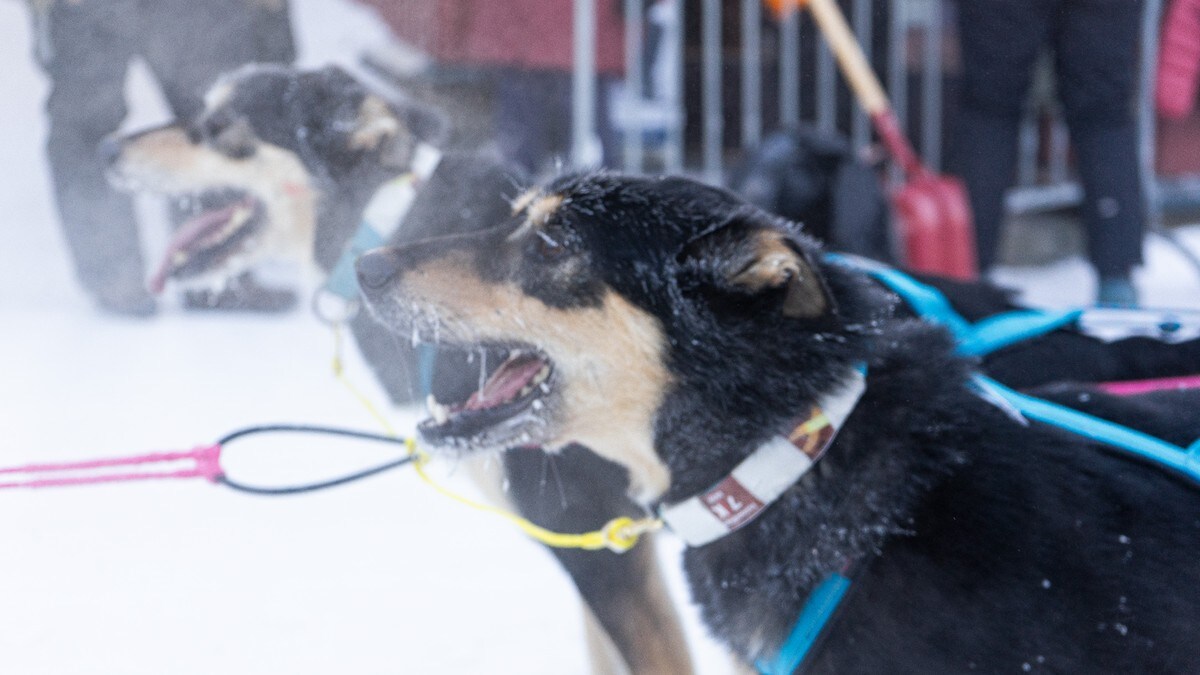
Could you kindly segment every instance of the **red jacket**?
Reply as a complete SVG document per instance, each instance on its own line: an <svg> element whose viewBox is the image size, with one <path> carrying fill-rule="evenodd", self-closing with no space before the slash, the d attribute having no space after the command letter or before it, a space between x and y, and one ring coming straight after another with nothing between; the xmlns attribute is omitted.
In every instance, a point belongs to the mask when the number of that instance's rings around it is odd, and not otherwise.
<svg viewBox="0 0 1200 675"><path fill-rule="evenodd" d="M1159 53L1158 76L1156 84L1156 101L1159 112L1166 118L1177 119L1189 116L1196 102L1198 78L1200 74L1200 0L1172 0L1164 20Z"/></svg>
<svg viewBox="0 0 1200 675"><path fill-rule="evenodd" d="M569 0L360 0L376 8L398 37L429 53L439 61L468 65L510 66L528 69L566 71L572 69L573 2ZM598 71L605 74L621 74L624 68L624 28L619 10L622 0L596 0L596 63Z"/></svg>

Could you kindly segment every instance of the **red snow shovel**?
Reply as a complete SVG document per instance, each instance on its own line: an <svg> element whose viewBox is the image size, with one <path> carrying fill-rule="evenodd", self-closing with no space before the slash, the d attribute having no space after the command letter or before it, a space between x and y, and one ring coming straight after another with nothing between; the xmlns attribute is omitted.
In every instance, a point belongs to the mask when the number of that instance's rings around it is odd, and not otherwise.
<svg viewBox="0 0 1200 675"><path fill-rule="evenodd" d="M798 0L806 3L816 23L828 42L851 88L868 114L885 147L906 175L904 184L893 190L891 198L899 220L907 266L913 270L963 279L974 279L977 274L973 223L964 186L957 179L936 174L923 164L904 135L886 96L835 0Z"/></svg>

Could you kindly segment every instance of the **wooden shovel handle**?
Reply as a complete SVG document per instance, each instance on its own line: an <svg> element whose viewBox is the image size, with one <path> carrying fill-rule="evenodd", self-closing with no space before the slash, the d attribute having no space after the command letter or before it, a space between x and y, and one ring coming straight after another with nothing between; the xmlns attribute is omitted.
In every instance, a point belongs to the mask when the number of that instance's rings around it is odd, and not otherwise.
<svg viewBox="0 0 1200 675"><path fill-rule="evenodd" d="M835 0L805 0L813 18L824 35L846 78L868 114L874 116L890 109L890 104L883 89L839 7L835 4Z"/></svg>
<svg viewBox="0 0 1200 675"><path fill-rule="evenodd" d="M905 136L891 106L886 94L835 0L800 0L805 3L837 59L843 73L861 104L870 117L877 132L893 158L910 178L928 173Z"/></svg>

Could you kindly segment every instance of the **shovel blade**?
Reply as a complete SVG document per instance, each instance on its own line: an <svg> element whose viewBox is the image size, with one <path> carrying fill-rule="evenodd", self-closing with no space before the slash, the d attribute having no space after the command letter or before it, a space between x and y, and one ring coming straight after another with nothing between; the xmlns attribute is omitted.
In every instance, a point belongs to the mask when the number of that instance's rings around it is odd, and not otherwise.
<svg viewBox="0 0 1200 675"><path fill-rule="evenodd" d="M975 251L974 229L965 189L961 182L955 179L924 172L914 177L892 194L893 205L899 221L907 266L916 271L967 280L976 279L978 272Z"/></svg>

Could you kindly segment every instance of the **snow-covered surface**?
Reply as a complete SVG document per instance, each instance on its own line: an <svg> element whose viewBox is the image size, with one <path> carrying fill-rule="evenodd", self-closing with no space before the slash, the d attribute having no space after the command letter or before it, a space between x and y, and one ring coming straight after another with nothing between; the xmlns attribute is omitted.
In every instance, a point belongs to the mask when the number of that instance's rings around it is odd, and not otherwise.
<svg viewBox="0 0 1200 675"><path fill-rule="evenodd" d="M406 470L326 493L275 500L242 496L202 483L155 483L62 490L0 492L0 672L18 675L115 674L550 673L586 673L581 620L569 582L545 552L504 523L437 496ZM45 128L40 109L48 86L32 63L24 2L0 2L0 148L0 211L6 220L0 263L0 465L191 448L241 426L286 421L373 428L373 421L331 375L332 335L303 310L281 317L195 315L168 305L156 319L130 322L97 314L74 283L52 206L42 151ZM361 48L386 36L369 13L342 0L294 0L304 65L352 61ZM1040 269L1002 269L997 278L1024 288L1029 301L1051 305L1082 304L1092 293L1088 267L1076 259ZM1200 307L1200 281L1170 248L1151 240L1148 265L1137 280L1149 304ZM704 638L679 582L676 543L659 542L703 673L729 672L721 651ZM158 94L140 69L130 80L134 127L165 117ZM348 374L376 400L383 399L357 355L350 353ZM150 250L163 240L162 228L148 225L144 236ZM396 411L395 422L405 430L415 411ZM1200 250L1200 227L1184 234Z"/></svg>

